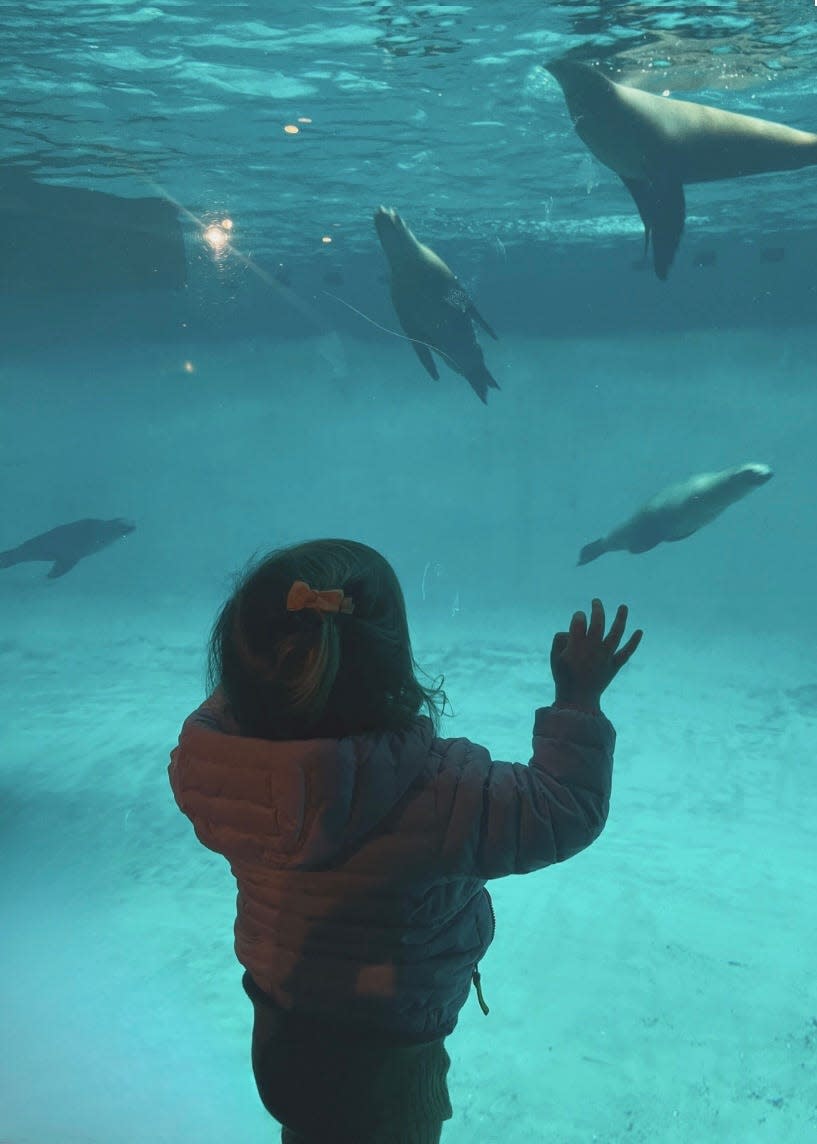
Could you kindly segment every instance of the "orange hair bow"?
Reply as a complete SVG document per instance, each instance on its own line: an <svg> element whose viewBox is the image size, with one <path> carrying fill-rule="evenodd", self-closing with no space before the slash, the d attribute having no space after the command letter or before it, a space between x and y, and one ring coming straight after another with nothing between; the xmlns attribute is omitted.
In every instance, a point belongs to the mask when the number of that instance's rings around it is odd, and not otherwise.
<svg viewBox="0 0 817 1144"><path fill-rule="evenodd" d="M352 613L354 609L354 601L340 589L333 589L322 591L313 590L306 582L296 579L289 591L286 603L286 609L291 612L309 609L324 613Z"/></svg>

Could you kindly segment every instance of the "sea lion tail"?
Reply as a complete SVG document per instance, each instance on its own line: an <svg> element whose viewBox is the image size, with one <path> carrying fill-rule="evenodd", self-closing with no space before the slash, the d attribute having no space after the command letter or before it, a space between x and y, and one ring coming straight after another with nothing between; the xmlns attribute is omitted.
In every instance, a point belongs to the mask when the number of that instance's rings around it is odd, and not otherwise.
<svg viewBox="0 0 817 1144"><path fill-rule="evenodd" d="M19 558L17 554L17 548L0 552L0 569L4 569L13 566L19 562Z"/></svg>
<svg viewBox="0 0 817 1144"><path fill-rule="evenodd" d="M608 551L607 543L605 538L600 538L582 547L576 564L579 566L586 564L596 559Z"/></svg>
<svg viewBox="0 0 817 1144"><path fill-rule="evenodd" d="M493 377L487 367L483 363L478 368L469 371L466 377L472 388L483 403L487 405L487 393L489 388L500 389L499 385Z"/></svg>

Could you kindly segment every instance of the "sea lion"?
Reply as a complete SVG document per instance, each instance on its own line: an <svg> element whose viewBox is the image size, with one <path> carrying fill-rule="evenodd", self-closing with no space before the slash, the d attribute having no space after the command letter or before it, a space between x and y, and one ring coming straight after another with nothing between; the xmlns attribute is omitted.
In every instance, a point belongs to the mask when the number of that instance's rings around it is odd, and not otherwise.
<svg viewBox="0 0 817 1144"><path fill-rule="evenodd" d="M79 560L104 548L135 530L135 524L119 518L109 520L86 518L58 526L46 532L28 539L15 548L0 553L0 570L19 563L43 561L53 562L47 578L58 578L69 572Z"/></svg>
<svg viewBox="0 0 817 1144"><path fill-rule="evenodd" d="M653 95L612 81L590 66L571 60L559 60L544 65L561 85L576 132L598 160L618 174L634 198L645 229L645 252L652 241L654 270L660 279L665 280L681 238L685 217L684 184L796 169L817 164L817 135L788 126L691 102Z"/></svg>
<svg viewBox="0 0 817 1144"><path fill-rule="evenodd" d="M475 337L472 321L478 323L495 341L497 336L477 310L467 292L444 261L428 247L420 243L396 211L380 206L374 214L375 227L389 264L391 298L401 326L409 338L422 364L433 379L440 378L430 350L440 354L450 367L465 377L483 403L487 403L487 389L500 387L486 367L481 349Z"/></svg>
<svg viewBox="0 0 817 1144"><path fill-rule="evenodd" d="M713 473L702 473L665 488L623 524L604 537L584 546L579 554L578 565L583 565L610 551L625 550L635 554L645 552L661 543L682 540L713 520L729 506L772 478L773 472L767 464L749 463Z"/></svg>

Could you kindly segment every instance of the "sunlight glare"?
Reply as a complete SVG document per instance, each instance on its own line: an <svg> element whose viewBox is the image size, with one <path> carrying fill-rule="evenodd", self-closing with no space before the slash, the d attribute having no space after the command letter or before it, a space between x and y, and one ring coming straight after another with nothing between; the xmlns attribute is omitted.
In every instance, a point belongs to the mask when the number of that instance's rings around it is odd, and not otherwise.
<svg viewBox="0 0 817 1144"><path fill-rule="evenodd" d="M222 225L214 224L209 224L203 232L203 238L212 251L216 254L222 253L228 244L229 240L228 234Z"/></svg>

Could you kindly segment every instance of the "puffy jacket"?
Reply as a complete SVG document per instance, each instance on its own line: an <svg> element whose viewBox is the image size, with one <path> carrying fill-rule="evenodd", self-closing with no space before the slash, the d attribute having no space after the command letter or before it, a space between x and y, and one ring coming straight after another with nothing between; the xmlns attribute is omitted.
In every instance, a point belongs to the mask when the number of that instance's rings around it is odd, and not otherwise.
<svg viewBox="0 0 817 1144"><path fill-rule="evenodd" d="M338 740L266 741L239 736L215 695L186 720L168 770L178 807L190 818L201 843L226 857L238 884L235 954L260 988L282 1008L366 1027L409 1041L430 1040L451 1032L467 995L473 971L493 938L494 920L485 880L532 871L567 859L589 845L600 834L608 814L615 732L605 717L567 708L542 708L535 715L530 765L493 761L486 749L465 739L437 739L429 720L418 716L407 731L363 734Z"/></svg>

